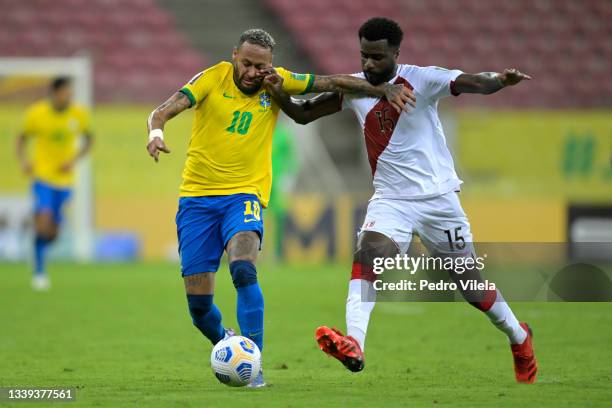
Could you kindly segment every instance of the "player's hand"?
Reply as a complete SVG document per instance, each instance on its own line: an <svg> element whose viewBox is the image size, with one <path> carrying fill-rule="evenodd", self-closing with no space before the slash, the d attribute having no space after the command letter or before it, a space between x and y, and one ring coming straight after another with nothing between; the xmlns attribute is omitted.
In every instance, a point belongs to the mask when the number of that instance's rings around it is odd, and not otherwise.
<svg viewBox="0 0 612 408"><path fill-rule="evenodd" d="M272 70L266 70L266 74L263 80L263 85L270 93L274 94L278 94L282 92L282 88L284 80L283 77L278 74L275 70L271 69Z"/></svg>
<svg viewBox="0 0 612 408"><path fill-rule="evenodd" d="M532 77L523 73L516 69L512 68L510 69L505 69L503 73L499 77L501 81L504 86L512 86L517 84L523 80L531 80Z"/></svg>
<svg viewBox="0 0 612 408"><path fill-rule="evenodd" d="M159 161L159 152L170 153L170 150L166 146L163 140L158 137L154 137L147 145L147 150L150 156L157 162Z"/></svg>
<svg viewBox="0 0 612 408"><path fill-rule="evenodd" d="M74 168L75 162L71 160L62 164L59 169L61 173L69 173Z"/></svg>
<svg viewBox="0 0 612 408"><path fill-rule="evenodd" d="M21 164L21 168L24 175L30 176L31 175L33 171L33 167L31 163L28 161L23 161Z"/></svg>
<svg viewBox="0 0 612 408"><path fill-rule="evenodd" d="M416 107L416 99L414 93L407 87L402 84L395 84L385 83L380 85L378 85L383 87L384 94L385 98L389 101L394 109L399 113L403 110L404 111L409 111L409 106Z"/></svg>

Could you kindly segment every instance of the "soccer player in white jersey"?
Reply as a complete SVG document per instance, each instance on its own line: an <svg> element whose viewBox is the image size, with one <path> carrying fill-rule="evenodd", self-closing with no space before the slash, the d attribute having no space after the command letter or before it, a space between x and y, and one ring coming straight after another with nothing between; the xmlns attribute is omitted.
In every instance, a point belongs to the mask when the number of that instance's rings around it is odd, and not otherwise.
<svg viewBox="0 0 612 408"><path fill-rule="evenodd" d="M338 330L323 326L316 329L316 338L322 350L340 361L351 371L361 371L364 367L364 345L369 318L375 303L372 297L362 298L362 291L372 294L374 259L405 253L414 233L418 234L431 256L457 256L474 257L470 225L457 196L462 181L457 177L437 111L438 101L444 97L466 93L490 94L531 78L515 69L507 69L502 73L468 74L458 70L398 64L399 49L403 34L398 24L386 18L373 18L364 23L359 30L362 72L355 75L375 85L387 82L404 85L412 90L416 103L408 112L397 110L384 99L337 93L326 93L309 100L295 100L282 91L282 77L272 73L265 78L266 87L287 115L299 123L304 124L344 109L351 109L356 115L363 129L375 192L369 203L364 223L360 231L355 251L346 310L347 337ZM533 383L536 377L537 366L533 348L531 328L525 323L519 322L497 289L481 291L461 292L465 299L488 316L493 324L508 336L514 360L515 377L518 382ZM455 281L481 275L449 273Z"/></svg>

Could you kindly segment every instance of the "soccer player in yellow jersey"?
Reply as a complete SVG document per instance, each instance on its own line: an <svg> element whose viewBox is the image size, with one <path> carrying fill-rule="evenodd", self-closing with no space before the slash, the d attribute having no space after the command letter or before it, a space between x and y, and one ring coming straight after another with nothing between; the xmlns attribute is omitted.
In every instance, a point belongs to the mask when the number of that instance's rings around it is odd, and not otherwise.
<svg viewBox="0 0 612 408"><path fill-rule="evenodd" d="M263 349L263 296L258 282L255 264L263 235L262 208L267 207L271 185L271 163L272 135L280 109L262 85L264 77L273 73L272 65L274 41L268 33L260 29L252 29L243 33L233 53L232 62L221 62L196 75L178 92L152 112L148 120L149 140L147 147L149 153L157 162L160 152L170 153L163 140L163 129L165 122L191 106L196 109L180 193L179 207L176 218L182 274L193 324L214 344L233 333L222 326L220 312L213 302L215 278L223 251L227 252L233 283L237 291L237 318L242 335L252 339L259 348ZM401 85L385 84L376 87L364 80L347 75L317 76L310 74L296 74L277 67L276 72L283 77L283 90L291 95L312 92L339 91L347 93L360 93L387 98L397 109L401 109L413 94ZM260 371L250 386L256 387L265 385Z"/></svg>
<svg viewBox="0 0 612 408"><path fill-rule="evenodd" d="M52 81L49 98L35 103L27 109L22 131L17 140L17 155L24 173L33 178L32 189L35 221L34 264L33 288L41 290L49 289L50 283L45 266L45 251L48 245L56 239L62 219L62 210L69 198L74 180L74 168L77 161L88 153L92 141L89 114L86 109L72 102L72 86L70 78L58 77ZM30 139L34 142L32 159L27 156L26 145ZM79 148L77 143L79 136L84 136L84 141Z"/></svg>

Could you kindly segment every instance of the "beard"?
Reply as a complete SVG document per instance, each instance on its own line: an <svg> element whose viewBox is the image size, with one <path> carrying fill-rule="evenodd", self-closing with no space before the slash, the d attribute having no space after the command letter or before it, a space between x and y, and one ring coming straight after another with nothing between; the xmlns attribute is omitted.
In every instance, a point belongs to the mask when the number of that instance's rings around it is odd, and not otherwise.
<svg viewBox="0 0 612 408"><path fill-rule="evenodd" d="M388 81L394 76L395 71L395 67L392 67L384 72L369 74L364 71L365 78L371 85L376 86Z"/></svg>
<svg viewBox="0 0 612 408"><path fill-rule="evenodd" d="M249 87L245 87L242 83L242 77L238 77L238 70L236 64L234 64L234 73L233 77L235 85L245 94L250 95L255 93L259 91L261 87L262 83L262 81L254 82L254 84L253 85Z"/></svg>

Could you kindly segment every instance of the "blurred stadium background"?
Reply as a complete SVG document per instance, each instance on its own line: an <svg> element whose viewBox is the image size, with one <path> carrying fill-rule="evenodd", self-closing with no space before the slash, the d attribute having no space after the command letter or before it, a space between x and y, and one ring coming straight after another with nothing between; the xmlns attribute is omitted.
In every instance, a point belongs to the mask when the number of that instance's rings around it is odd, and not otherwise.
<svg viewBox="0 0 612 408"><path fill-rule="evenodd" d="M190 134L191 112L182 115L167 126L167 140L172 152L155 165L145 152L146 118L152 109L200 70L230 56L241 31L256 26L270 31L278 42L274 64L297 72L348 73L359 71L359 45L356 30L367 18L380 15L395 18L406 32L399 62L457 68L467 72L498 71L514 66L533 76L534 80L492 96L462 96L445 100L440 109L460 177L465 181L462 198L478 242L550 242L611 240L612 200L612 2L604 0L518 0L506 2L475 0L262 0L27 0L0 0L0 120L0 134L5 148L0 150L0 260L17 261L27 258L29 235L29 181L20 174L13 147L25 106L45 94L53 64L83 67L80 101L92 105L95 142L90 160L82 166L77 200L72 204L70 222L54 252L55 256L102 260L176 260L175 214L180 176ZM265 214L267 227L264 257L269 260L322 262L348 259L371 190L371 177L360 131L351 113L344 112L305 127L282 120L275 147L275 185L271 207Z"/></svg>

